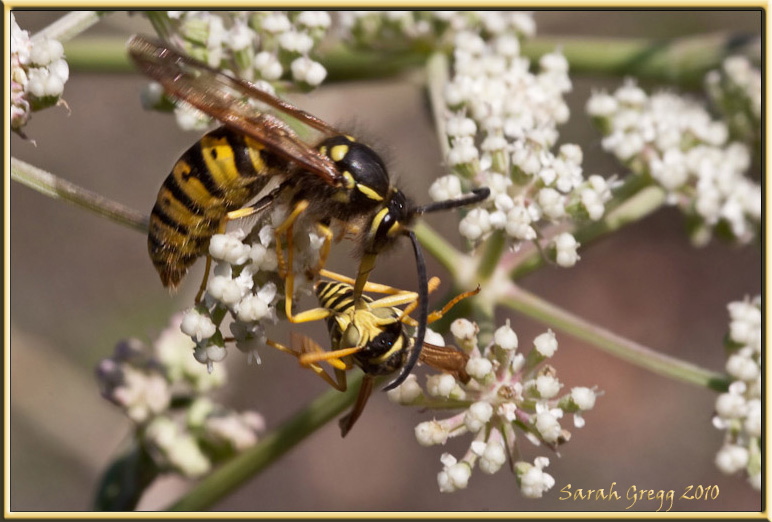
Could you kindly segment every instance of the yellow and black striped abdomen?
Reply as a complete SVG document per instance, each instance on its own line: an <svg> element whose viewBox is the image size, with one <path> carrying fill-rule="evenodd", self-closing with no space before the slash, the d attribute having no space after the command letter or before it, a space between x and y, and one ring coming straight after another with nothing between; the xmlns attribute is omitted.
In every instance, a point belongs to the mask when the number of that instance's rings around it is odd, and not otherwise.
<svg viewBox="0 0 772 522"><path fill-rule="evenodd" d="M210 238L216 233L227 213L244 206L263 189L273 176L286 175L288 163L250 138L223 127L207 134L185 152L175 164L159 191L156 203L151 213L148 240L149 253L165 287L175 288L197 258L207 253Z"/></svg>

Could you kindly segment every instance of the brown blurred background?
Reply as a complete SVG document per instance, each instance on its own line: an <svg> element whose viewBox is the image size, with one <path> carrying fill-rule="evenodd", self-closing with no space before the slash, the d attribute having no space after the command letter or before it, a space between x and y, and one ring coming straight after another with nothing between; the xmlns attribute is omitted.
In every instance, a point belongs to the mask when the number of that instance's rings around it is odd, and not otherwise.
<svg viewBox="0 0 772 522"><path fill-rule="evenodd" d="M468 489L450 495L438 493L436 477L443 451L461 456L471 440L467 436L444 447L422 448L416 443L412 428L428 415L390 404L383 393L376 393L354 430L343 441L333 422L214 508L222 510L265 511L339 511L360 510L473 511L625 510L627 502L560 502L560 488L607 488L674 489L678 496L688 485L719 485L719 499L694 503L676 500L673 510L760 510L760 495L739 478L721 475L712 462L724 436L710 425L716 393L650 374L558 332L560 348L553 362L566 386L597 386L604 391L582 430L569 426L574 436L558 456L523 442L526 459L547 454L556 485L542 500L523 500L509 471L490 476L474 471ZM179 293L171 297L162 287L149 260L144 236L17 184L11 184L11 508L16 511L89 510L100 473L127 441L130 423L99 396L93 370L99 360L111 354L116 341L133 335L148 340L166 325L169 315L190 305L204 264L200 262ZM576 314L635 341L718 372L723 370L722 339L728 327L727 303L761 291L761 253L757 246L738 248L714 242L701 250L689 246L678 211L666 209L581 252L582 261L570 271L547 267L521 281L525 288ZM137 74L90 74L73 72L63 94L72 112L57 107L34 115L26 131L38 146L12 136L12 155L138 210L149 211L168 168L198 135L180 132L171 117L141 110L138 95L146 80ZM383 150L402 187L418 201L426 200L428 183L445 172L418 80L405 78L327 86L297 103L330 122L352 123ZM666 38L713 31L762 32L761 11L574 12L536 12L537 34ZM231 379L217 398L235 409L258 409L274 428L328 387L287 357L266 348L262 367L246 366L243 354L233 351L226 361ZM615 88L622 81L573 76L572 121L561 130L561 143L574 142L583 146L585 173L624 173L601 149L599 136L584 116L583 106L591 90ZM88 32L121 35L152 31L144 18L115 13ZM186 490L184 480L160 480L141 501L141 509L162 509ZM547 328L512 312L508 314L524 348ZM373 280L410 288L416 276L387 270L391 263L381 261ZM33 32L57 17L57 13L15 12L19 26ZM430 223L458 243L454 215L432 216ZM351 274L354 266L344 247L338 248L331 267ZM639 502L628 511L656 510L658 502ZM392 259L413 256L406 243ZM442 276L439 266L430 263L430 273Z"/></svg>

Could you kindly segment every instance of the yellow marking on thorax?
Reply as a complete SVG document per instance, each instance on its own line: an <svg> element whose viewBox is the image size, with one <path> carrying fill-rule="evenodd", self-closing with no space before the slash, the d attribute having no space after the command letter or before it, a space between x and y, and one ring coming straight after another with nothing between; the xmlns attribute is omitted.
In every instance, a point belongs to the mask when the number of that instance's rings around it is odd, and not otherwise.
<svg viewBox="0 0 772 522"><path fill-rule="evenodd" d="M349 145L335 145L330 151L330 157L336 162L341 161L347 154L349 150Z"/></svg>
<svg viewBox="0 0 772 522"><path fill-rule="evenodd" d="M357 189L370 199L377 201L383 201L383 197L376 192L376 191L369 187L360 183L361 184L357 184Z"/></svg>

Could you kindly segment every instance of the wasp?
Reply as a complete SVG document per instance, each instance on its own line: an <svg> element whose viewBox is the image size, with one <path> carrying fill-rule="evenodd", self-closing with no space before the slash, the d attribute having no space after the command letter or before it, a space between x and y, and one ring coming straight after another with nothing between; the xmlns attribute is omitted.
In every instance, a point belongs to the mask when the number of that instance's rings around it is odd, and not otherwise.
<svg viewBox="0 0 772 522"><path fill-rule="evenodd" d="M392 374L404 368L414 350L415 339L409 335L406 327L419 324L408 315L417 307L419 297L417 293L368 282L365 286L365 291L390 294L375 300L367 295L356 298L352 280L322 269L322 275L337 280L319 280L313 287L319 303L318 308L302 312L295 317L298 322L326 319L332 349L325 350L309 337L293 334L293 345L300 349L291 349L268 339L268 344L296 356L301 364L310 368L337 390L347 391L346 372L354 366L359 367L365 375L352 410L339 421L342 436L346 436L362 413L378 377ZM433 345L424 341L419 360L435 368L452 374L464 384L471 380L465 370L469 355L453 347ZM439 319L458 302L479 292L479 288L460 294L446 304L443 308L428 315L427 322L431 323ZM428 291L433 291L439 284L439 279L435 277L428 282ZM334 377L327 373L321 365L324 360L334 368Z"/></svg>
<svg viewBox="0 0 772 522"><path fill-rule="evenodd" d="M292 236L294 224L301 214L314 223L325 239L315 271L322 270L334 236L331 226L342 226L346 235L354 235L360 264L353 288L355 306L367 308L362 293L379 254L405 235L412 241L418 274L418 327L415 346L399 377L385 388L397 387L407 376L420 356L428 314L428 283L422 251L410 226L420 214L470 205L488 198L489 188L479 188L461 198L417 206L391 183L385 163L371 148L312 115L268 93L249 82L225 74L162 43L136 34L128 42L128 54L141 71L161 84L170 97L183 102L220 121L224 125L208 133L180 156L162 185L150 216L148 251L165 287L175 288L198 257L207 255L207 275L211 260L207 254L211 236L225 230L225 222L259 212L281 201L290 206L287 218L274 230L280 277L285 279L285 308L288 318L294 322L292 311L293 278L292 269ZM287 244L289 272L283 259L283 237ZM196 299L200 300L206 282L206 274ZM293 128L302 128L302 138Z"/></svg>

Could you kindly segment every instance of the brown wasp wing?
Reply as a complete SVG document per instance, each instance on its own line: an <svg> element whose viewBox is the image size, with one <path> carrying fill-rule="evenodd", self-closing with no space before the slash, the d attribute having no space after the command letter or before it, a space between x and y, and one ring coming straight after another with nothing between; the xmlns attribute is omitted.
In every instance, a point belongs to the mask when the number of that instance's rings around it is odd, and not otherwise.
<svg viewBox="0 0 772 522"><path fill-rule="evenodd" d="M169 95L189 104L233 129L251 137L276 153L318 175L329 184L337 184L341 177L331 160L303 141L283 122L269 113L272 109L277 113L287 115L317 131L318 140L341 133L321 120L269 94L247 81L231 77L195 59L180 53L161 42L138 35L133 35L127 44L129 55L142 72L160 83ZM265 111L254 107L253 102L259 102L268 107Z"/></svg>
<svg viewBox="0 0 772 522"><path fill-rule="evenodd" d="M469 382L470 378L465 369L469 356L465 353L451 346L441 346L425 343L420 355L420 361L433 367L433 368L453 374L457 379L463 383Z"/></svg>

